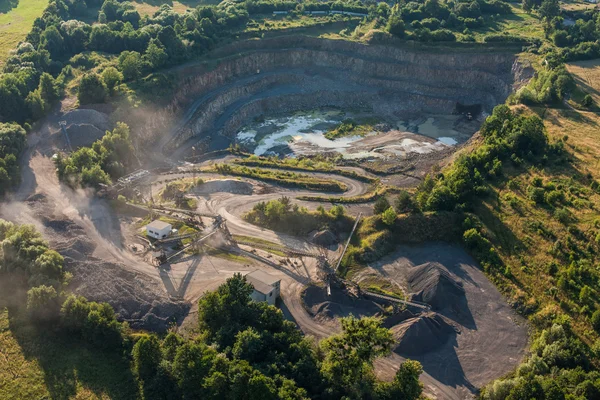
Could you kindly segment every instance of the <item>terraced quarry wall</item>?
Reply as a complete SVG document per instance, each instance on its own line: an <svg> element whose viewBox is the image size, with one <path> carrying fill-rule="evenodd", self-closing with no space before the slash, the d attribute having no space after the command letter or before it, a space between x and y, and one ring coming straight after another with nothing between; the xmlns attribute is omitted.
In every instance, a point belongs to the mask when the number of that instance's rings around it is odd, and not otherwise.
<svg viewBox="0 0 600 400"><path fill-rule="evenodd" d="M458 51L447 53L433 47L429 50L414 50L378 44L363 44L354 42L291 35L270 39L241 41L214 51L210 59L218 59L217 64L197 63L178 68L180 83L178 90L166 112L183 115L180 124L161 139L160 145L166 153L207 136L212 136L213 150L226 145L244 123L259 115L289 112L326 106L367 109L381 115L396 115L420 113L453 113L457 103L470 105L479 104L488 112L497 104L503 102L512 90L519 67L513 52Z"/></svg>

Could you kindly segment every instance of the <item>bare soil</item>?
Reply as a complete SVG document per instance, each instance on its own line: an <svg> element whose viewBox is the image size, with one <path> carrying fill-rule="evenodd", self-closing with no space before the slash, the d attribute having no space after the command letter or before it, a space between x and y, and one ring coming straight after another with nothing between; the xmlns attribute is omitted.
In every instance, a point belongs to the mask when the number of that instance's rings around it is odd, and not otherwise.
<svg viewBox="0 0 600 400"><path fill-rule="evenodd" d="M359 281L371 273L390 280L410 293L412 288L434 288L433 297L424 296L423 300L432 300L439 315L425 324L421 322L415 331L421 333L423 324L426 328L423 339L436 332L450 332L445 326L452 326L456 333L448 333L445 343L437 339L422 340L439 344L436 349L420 352L415 348L401 346L395 351L402 356L408 356L421 362L427 375L437 381L437 385L426 385L427 392L438 398L463 399L473 397L480 387L512 370L524 356L528 341L528 330L525 320L514 313L504 298L479 268L476 262L458 246L441 243L431 243L418 246L399 246L396 252L371 266L354 278ZM385 368L396 358L392 356L389 361L381 363L379 372L382 377L389 376L394 372ZM449 304L437 303L443 298ZM464 289L464 299L460 298Z"/></svg>

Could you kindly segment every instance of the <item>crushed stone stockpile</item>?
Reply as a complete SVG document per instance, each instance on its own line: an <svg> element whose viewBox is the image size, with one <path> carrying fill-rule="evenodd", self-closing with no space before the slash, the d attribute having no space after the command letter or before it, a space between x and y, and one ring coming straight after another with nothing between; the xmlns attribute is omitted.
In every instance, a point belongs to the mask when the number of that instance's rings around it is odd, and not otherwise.
<svg viewBox="0 0 600 400"><path fill-rule="evenodd" d="M337 243L337 239L335 235L329 230L321 230L323 231L318 231L311 233L310 238L311 242L323 246L328 247L333 245Z"/></svg>
<svg viewBox="0 0 600 400"><path fill-rule="evenodd" d="M306 288L302 295L302 299L309 314L318 320L330 320L351 315L357 317L378 315L382 312L382 308L375 302L363 299L353 296L341 289L332 287L331 296L327 295L326 288L313 285Z"/></svg>
<svg viewBox="0 0 600 400"><path fill-rule="evenodd" d="M444 318L435 313L428 313L417 317L409 319L391 329L398 343L394 350L397 354L411 356L421 355L436 350L445 344L456 332L452 325L446 322Z"/></svg>
<svg viewBox="0 0 600 400"><path fill-rule="evenodd" d="M91 109L78 109L67 112L58 119L66 122L66 129L73 149L89 146L94 142L102 138L107 130L112 130L114 126L107 114ZM63 139L62 134L59 136L62 144Z"/></svg>
<svg viewBox="0 0 600 400"><path fill-rule="evenodd" d="M412 300L424 302L430 305L436 310L441 310L449 307L456 308L465 302L465 291L461 283L452 278L448 272L439 263L433 262L429 262L418 266L409 271L407 279L410 289L413 292L411 296Z"/></svg>
<svg viewBox="0 0 600 400"><path fill-rule="evenodd" d="M133 329L145 329L157 332L165 332L172 323L180 323L188 313L190 307L189 303L171 300L155 282L143 275L124 270L121 265L90 257L85 261L77 261L69 258L65 258L67 270L73 272L74 278L72 283L75 293L82 294L90 300L109 303L114 309L120 319L128 322Z"/></svg>
<svg viewBox="0 0 600 400"><path fill-rule="evenodd" d="M65 270L74 274L69 288L76 294L80 294L92 301L109 303L115 310L120 320L127 321L134 329L145 329L157 332L165 332L173 322L180 322L187 314L191 305L187 303L171 300L164 291L159 282L141 274L128 271L117 262L110 262L92 256L97 244L88 237L83 227L64 216L57 216L47 196L40 193L29 197L26 201L39 215L44 215L39 220L53 248L65 258Z"/></svg>

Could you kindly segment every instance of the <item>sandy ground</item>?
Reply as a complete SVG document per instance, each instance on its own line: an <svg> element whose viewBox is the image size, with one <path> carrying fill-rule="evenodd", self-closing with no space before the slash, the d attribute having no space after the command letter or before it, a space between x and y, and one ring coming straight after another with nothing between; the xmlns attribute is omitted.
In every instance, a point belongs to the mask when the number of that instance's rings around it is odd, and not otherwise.
<svg viewBox="0 0 600 400"><path fill-rule="evenodd" d="M370 273L389 279L409 291L406 278L410 271L420 265L430 262L436 262L446 270L452 278L461 283L464 289L467 307L457 310L450 305L436 311L457 328L458 333L437 351L410 357L421 362L425 372L452 392L451 398L462 399L472 397L476 390L492 380L509 372L519 363L525 352L528 341L528 330L524 319L516 315L495 287L477 266L475 261L461 249L451 245L439 243L433 243L419 246L400 246L395 253L372 265L354 278L359 281ZM442 393L438 398L446 398L450 393ZM385 377L386 370L380 370L381 375ZM435 393L437 389L432 387L430 391ZM402 354L390 358L393 360Z"/></svg>

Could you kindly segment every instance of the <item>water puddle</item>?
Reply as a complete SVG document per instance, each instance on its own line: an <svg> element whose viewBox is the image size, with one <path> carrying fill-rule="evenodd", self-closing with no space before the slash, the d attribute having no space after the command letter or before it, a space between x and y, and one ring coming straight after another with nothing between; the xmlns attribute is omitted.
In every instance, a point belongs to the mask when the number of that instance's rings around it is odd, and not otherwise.
<svg viewBox="0 0 600 400"><path fill-rule="evenodd" d="M443 149L466 141L476 129L469 133L456 131L453 127L460 116L437 116L411 121L399 121L396 129L390 129L384 132L373 132L364 136L348 136L329 141L324 135L329 129L335 127L343 120L352 116L341 111L317 111L298 113L285 117L267 118L246 127L236 135L236 141L250 149L258 156L277 154L293 155L298 154L313 154L321 152L338 152L345 158L383 158L405 156L410 153L425 154Z"/></svg>

